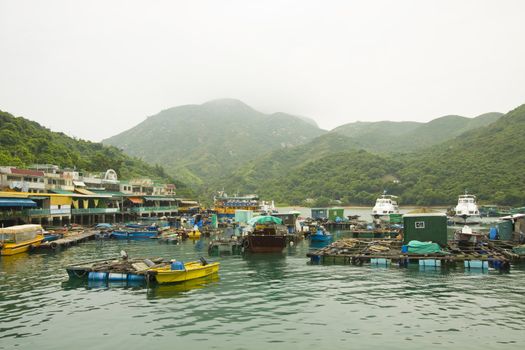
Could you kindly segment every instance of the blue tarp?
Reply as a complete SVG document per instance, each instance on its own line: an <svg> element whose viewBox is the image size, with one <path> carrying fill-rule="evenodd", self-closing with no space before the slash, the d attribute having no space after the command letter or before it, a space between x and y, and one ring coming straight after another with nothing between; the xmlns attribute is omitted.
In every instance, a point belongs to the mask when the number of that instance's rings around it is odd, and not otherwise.
<svg viewBox="0 0 525 350"><path fill-rule="evenodd" d="M0 207L35 207L37 206L36 202L33 201L29 199L19 198L0 198Z"/></svg>

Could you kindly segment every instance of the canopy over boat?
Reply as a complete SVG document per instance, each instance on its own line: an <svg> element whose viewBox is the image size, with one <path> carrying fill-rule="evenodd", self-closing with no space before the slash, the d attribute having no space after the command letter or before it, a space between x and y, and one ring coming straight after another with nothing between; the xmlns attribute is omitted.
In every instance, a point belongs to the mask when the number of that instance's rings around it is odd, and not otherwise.
<svg viewBox="0 0 525 350"><path fill-rule="evenodd" d="M249 220L248 223L249 225L264 224L269 224L273 223L275 224L282 225L282 219L279 218L274 216L258 216Z"/></svg>

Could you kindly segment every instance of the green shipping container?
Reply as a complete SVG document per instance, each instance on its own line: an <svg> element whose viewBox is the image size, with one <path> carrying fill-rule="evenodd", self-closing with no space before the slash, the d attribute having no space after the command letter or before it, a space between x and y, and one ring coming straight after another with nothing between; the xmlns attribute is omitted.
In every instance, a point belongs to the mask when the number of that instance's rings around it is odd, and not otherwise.
<svg viewBox="0 0 525 350"><path fill-rule="evenodd" d="M496 226L498 230L498 234L499 240L509 241L512 240L513 232L513 225L511 221L509 220L503 220L496 223Z"/></svg>
<svg viewBox="0 0 525 350"><path fill-rule="evenodd" d="M217 214L213 214L211 218L212 229L213 228L218 228L218 225Z"/></svg>
<svg viewBox="0 0 525 350"><path fill-rule="evenodd" d="M331 208L329 209L328 210L328 219L334 221L335 221L338 216L340 219L344 219L344 208Z"/></svg>
<svg viewBox="0 0 525 350"><path fill-rule="evenodd" d="M424 242L430 241L438 244L441 246L447 246L447 219L446 214L438 213L422 213L420 214L407 214L403 216L404 230L404 245L413 240L416 240Z"/></svg>
<svg viewBox="0 0 525 350"><path fill-rule="evenodd" d="M314 219L326 219L328 216L328 209L326 208L312 208L311 211L311 217Z"/></svg>

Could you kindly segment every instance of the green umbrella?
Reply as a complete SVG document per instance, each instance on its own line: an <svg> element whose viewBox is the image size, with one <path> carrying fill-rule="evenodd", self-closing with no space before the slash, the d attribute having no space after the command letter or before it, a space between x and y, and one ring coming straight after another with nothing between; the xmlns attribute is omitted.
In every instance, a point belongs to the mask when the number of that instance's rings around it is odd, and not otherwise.
<svg viewBox="0 0 525 350"><path fill-rule="evenodd" d="M248 223L249 225L262 224L273 223L281 225L282 224L282 220L280 218L272 216L258 216L249 220Z"/></svg>

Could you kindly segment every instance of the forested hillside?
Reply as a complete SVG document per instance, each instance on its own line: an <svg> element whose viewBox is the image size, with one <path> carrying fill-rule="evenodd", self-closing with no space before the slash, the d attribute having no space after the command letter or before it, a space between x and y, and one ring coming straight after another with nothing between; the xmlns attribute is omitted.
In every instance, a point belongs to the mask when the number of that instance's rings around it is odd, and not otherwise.
<svg viewBox="0 0 525 350"><path fill-rule="evenodd" d="M346 204L362 204L371 205L377 196L385 190L392 194L400 195L402 204L433 205L453 205L459 195L466 190L477 195L482 201L511 205L525 205L525 195L521 188L525 180L524 164L525 160L525 105L510 112L492 124L464 133L459 137L420 152L402 153L386 155L376 155L363 150L350 150L355 147L355 140L339 135L327 134L303 146L277 151L253 161L222 180L228 190L255 192L268 198L274 198L282 203L301 204L307 197L323 204L329 200L339 200Z"/></svg>
<svg viewBox="0 0 525 350"><path fill-rule="evenodd" d="M228 174L233 170L252 159L273 150L295 146L309 141L325 132L317 127L311 120L305 121L304 117L296 117L285 113L265 114L257 111L240 101L231 99L209 101L201 105L187 105L169 109L149 118L135 127L102 142L122 148L128 154L139 157L149 162L162 164L173 175L197 186L206 186L211 180Z"/></svg>
<svg viewBox="0 0 525 350"><path fill-rule="evenodd" d="M500 118L503 114L494 112L481 115L475 118L469 118L453 115L446 116L438 118L426 123L410 122L393 122L389 121L377 122L360 122L345 124L331 131L351 138L358 144L360 148L373 152L387 153L398 152L416 152L437 144L447 141L456 137L467 131L491 124Z"/></svg>
<svg viewBox="0 0 525 350"><path fill-rule="evenodd" d="M140 160L126 155L121 151L114 147L88 141L74 139L62 133L53 132L37 123L21 117L15 117L9 113L0 111L0 164L22 167L37 163L55 164L64 167L69 167L87 171L101 172L111 168L115 170L121 178L144 177L168 181L173 181L161 166L150 165ZM184 188L183 184L178 183L180 189Z"/></svg>

